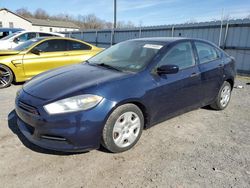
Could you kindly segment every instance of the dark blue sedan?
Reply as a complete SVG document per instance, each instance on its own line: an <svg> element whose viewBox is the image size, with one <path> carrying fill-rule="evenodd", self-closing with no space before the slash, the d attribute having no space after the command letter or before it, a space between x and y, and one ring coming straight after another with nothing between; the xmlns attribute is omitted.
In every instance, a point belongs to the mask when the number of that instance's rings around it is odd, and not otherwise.
<svg viewBox="0 0 250 188"><path fill-rule="evenodd" d="M196 39L174 38L144 38L122 42L113 46L95 56L84 63L57 69L38 75L30 81L17 93L16 104L16 112L18 116L18 125L21 131L30 142L45 148L62 151L81 151L95 149L102 145L112 152L123 152L133 147L139 139L143 129L190 110L209 105L216 110L223 110L229 103L236 73L234 59L210 42Z"/></svg>

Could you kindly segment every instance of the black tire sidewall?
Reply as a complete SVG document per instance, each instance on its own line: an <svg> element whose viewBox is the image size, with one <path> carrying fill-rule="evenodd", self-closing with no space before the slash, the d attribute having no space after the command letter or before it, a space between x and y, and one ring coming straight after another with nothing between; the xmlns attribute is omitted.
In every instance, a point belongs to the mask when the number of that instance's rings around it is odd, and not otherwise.
<svg viewBox="0 0 250 188"><path fill-rule="evenodd" d="M143 114L139 108L136 105L132 104L126 104L121 106L120 106L113 111L109 117L104 127L103 134L103 146L113 153L117 153L126 151L130 149L137 143L141 136L144 124L144 118ZM140 119L141 123L141 125L139 133L134 143L128 146L123 148L119 147L114 143L113 136L113 129L116 122L119 117L126 112L130 112L129 111L136 113Z"/></svg>
<svg viewBox="0 0 250 188"><path fill-rule="evenodd" d="M0 64L0 69L1 67L7 70L10 74L10 79L7 85L3 86L0 85L0 89L5 88L9 86L10 86L13 81L13 79L14 77L12 72L10 68L2 64Z"/></svg>

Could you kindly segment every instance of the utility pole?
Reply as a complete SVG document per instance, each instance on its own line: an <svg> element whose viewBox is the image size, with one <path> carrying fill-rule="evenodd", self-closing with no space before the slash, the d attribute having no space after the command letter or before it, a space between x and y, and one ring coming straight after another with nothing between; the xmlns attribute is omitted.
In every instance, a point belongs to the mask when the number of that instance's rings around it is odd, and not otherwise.
<svg viewBox="0 0 250 188"><path fill-rule="evenodd" d="M114 30L116 27L116 23L117 9L117 4L116 0L114 0L114 21L113 26Z"/></svg>
<svg viewBox="0 0 250 188"><path fill-rule="evenodd" d="M113 27L111 31L111 38L110 45L112 46L114 42L114 37L116 26L116 20L117 8L117 4L116 0L114 0L114 16Z"/></svg>

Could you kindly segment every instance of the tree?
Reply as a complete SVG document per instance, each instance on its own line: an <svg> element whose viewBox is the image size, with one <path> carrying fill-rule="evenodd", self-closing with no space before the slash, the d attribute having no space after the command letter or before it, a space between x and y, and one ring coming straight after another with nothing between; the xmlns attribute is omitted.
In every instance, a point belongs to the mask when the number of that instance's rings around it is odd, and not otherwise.
<svg viewBox="0 0 250 188"><path fill-rule="evenodd" d="M122 21L118 21L120 22L117 22L117 28L132 28L136 26L130 21L126 22Z"/></svg>
<svg viewBox="0 0 250 188"><path fill-rule="evenodd" d="M32 14L27 8L21 8L19 9L18 9L14 12L17 12L15 13L21 16L29 18L34 16Z"/></svg>
<svg viewBox="0 0 250 188"><path fill-rule="evenodd" d="M189 20L184 23L187 24L191 24L198 23L198 21L194 18L190 18Z"/></svg>
<svg viewBox="0 0 250 188"><path fill-rule="evenodd" d="M46 19L64 21L69 21L74 23L80 27L80 29L110 29L113 27L113 23L109 22L106 21L99 18L95 15L94 14L82 15L75 16L63 13L55 15L50 15L44 10L40 8L35 11L34 13L30 12L27 8L21 8L16 10L16 13L20 15L21 16L29 18ZM128 28L135 27L135 25L130 21L127 22L121 21L117 23L117 27L120 28Z"/></svg>
<svg viewBox="0 0 250 188"><path fill-rule="evenodd" d="M46 19L50 18L49 14L44 10L40 8L35 11L33 16L38 19Z"/></svg>

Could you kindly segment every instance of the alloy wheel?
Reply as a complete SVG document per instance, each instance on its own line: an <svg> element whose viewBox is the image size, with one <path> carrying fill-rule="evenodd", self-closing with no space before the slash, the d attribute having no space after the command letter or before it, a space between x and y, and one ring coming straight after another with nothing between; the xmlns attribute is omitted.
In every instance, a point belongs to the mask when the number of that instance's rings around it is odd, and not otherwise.
<svg viewBox="0 0 250 188"><path fill-rule="evenodd" d="M0 88L4 87L10 83L11 79L11 73L8 71L10 70L8 70L4 67L0 67Z"/></svg>

